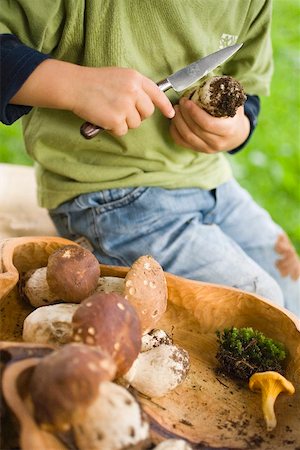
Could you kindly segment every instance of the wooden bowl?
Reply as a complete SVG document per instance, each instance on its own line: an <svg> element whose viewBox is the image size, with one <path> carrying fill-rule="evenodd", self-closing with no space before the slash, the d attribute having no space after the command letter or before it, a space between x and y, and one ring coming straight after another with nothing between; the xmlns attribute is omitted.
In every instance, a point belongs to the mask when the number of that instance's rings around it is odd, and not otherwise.
<svg viewBox="0 0 300 450"><path fill-rule="evenodd" d="M180 437L190 442L195 449L239 449L284 450L300 448L300 322L293 314L282 308L277 307L261 297L223 286L191 281L166 273L169 294L168 309L158 326L170 334L176 344L181 346L189 352L191 360L191 369L187 378L183 384L163 398L150 399L140 396L140 400L146 413L150 416L154 439L158 441L163 438ZM235 381L216 374L217 362L215 356L217 349L216 331L233 326L242 327L249 326L261 331L269 337L282 342L288 350L286 377L295 385L296 393L292 396L280 395L276 401L275 408L278 424L272 432L267 432L262 414L260 394L251 392L245 383ZM48 257L58 247L71 243L63 238L42 237L10 238L0 242L0 339L6 341L22 341L22 322L33 309L20 299L18 292L19 273L46 265ZM102 276L113 276L124 277L129 269L101 265Z"/></svg>

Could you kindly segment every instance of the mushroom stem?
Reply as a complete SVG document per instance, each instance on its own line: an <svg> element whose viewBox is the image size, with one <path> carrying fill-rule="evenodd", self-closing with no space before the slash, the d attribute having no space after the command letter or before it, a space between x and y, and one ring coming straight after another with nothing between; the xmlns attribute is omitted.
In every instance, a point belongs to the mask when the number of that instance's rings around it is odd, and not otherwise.
<svg viewBox="0 0 300 450"><path fill-rule="evenodd" d="M276 399L280 392L278 392L276 396L265 390L263 390L262 393L262 407L263 413L267 428L267 431L271 431L275 428L277 424L277 420L275 414L274 407Z"/></svg>
<svg viewBox="0 0 300 450"><path fill-rule="evenodd" d="M246 96L240 83L235 79L229 76L214 76L205 79L201 84L196 87L193 87L184 93L184 96L195 102L199 106L211 115L215 117L234 117L238 108L244 104L246 100Z"/></svg>

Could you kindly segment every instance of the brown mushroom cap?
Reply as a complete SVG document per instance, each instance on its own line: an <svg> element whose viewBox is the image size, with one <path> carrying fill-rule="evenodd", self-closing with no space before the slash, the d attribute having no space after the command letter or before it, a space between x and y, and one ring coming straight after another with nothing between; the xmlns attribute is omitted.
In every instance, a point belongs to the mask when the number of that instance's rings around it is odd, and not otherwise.
<svg viewBox="0 0 300 450"><path fill-rule="evenodd" d="M95 293L80 304L73 317L73 341L80 342L90 345L94 345L99 347L110 355L111 355L117 366L117 375L120 376L127 372L140 352L141 346L141 327L138 315L135 309L124 297L117 293Z"/></svg>
<svg viewBox="0 0 300 450"><path fill-rule="evenodd" d="M100 268L99 263L95 256L88 250L76 245L68 245L58 249L49 256L47 268L47 281L51 291L64 300L74 302L79 302L86 298L94 292L96 288L100 274Z"/></svg>
<svg viewBox="0 0 300 450"><path fill-rule="evenodd" d="M125 284L124 293L125 297L136 309L140 319L142 328L142 334L145 334L153 329L166 310L167 304L167 288L165 276L162 268L158 262L153 257L146 255L147 256L142 256L135 261L125 278Z"/></svg>
<svg viewBox="0 0 300 450"><path fill-rule="evenodd" d="M115 375L116 367L111 358L104 352L97 348L92 348L85 345L72 343L64 346L42 359L35 369L31 378L30 385L30 392L34 407L35 418L42 428L51 431L65 431L69 429L71 425L78 423L83 419L87 407L95 401L98 395L99 384L104 381L108 381L113 379Z"/></svg>

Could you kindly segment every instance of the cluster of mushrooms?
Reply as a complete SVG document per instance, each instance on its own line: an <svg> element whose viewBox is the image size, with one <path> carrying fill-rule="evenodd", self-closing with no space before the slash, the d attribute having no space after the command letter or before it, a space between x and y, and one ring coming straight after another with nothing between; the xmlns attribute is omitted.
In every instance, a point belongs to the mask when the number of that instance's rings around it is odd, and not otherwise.
<svg viewBox="0 0 300 450"><path fill-rule="evenodd" d="M132 389L150 398L164 396L183 382L188 374L190 359L187 351L175 345L165 331L156 328L157 323L165 312L167 305L167 288L164 273L160 265L150 256L143 256L136 260L124 278L110 277L101 277L99 263L91 252L77 245L67 245L50 254L47 266L25 274L20 285L21 295L36 309L26 317L23 327L23 340L28 343L54 345L54 351L42 358L35 367L30 380L29 389L35 419L41 429L54 434L72 431L76 447L80 450L92 449L117 450L137 445L141 448L149 448L150 431L147 419ZM166 440L157 446L156 450L189 450L189 446L184 440Z"/></svg>

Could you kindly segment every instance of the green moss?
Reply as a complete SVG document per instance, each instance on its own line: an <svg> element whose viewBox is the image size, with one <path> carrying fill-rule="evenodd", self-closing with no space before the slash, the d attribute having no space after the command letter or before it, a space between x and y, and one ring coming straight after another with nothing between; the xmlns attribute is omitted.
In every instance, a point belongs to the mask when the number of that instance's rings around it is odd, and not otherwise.
<svg viewBox="0 0 300 450"><path fill-rule="evenodd" d="M286 351L283 344L267 337L261 332L250 327L244 328L239 328L234 327L224 329L223 332L216 331L219 348L216 356L221 366L223 371L232 377L247 380L256 372L275 371L284 374L283 363L286 357Z"/></svg>

